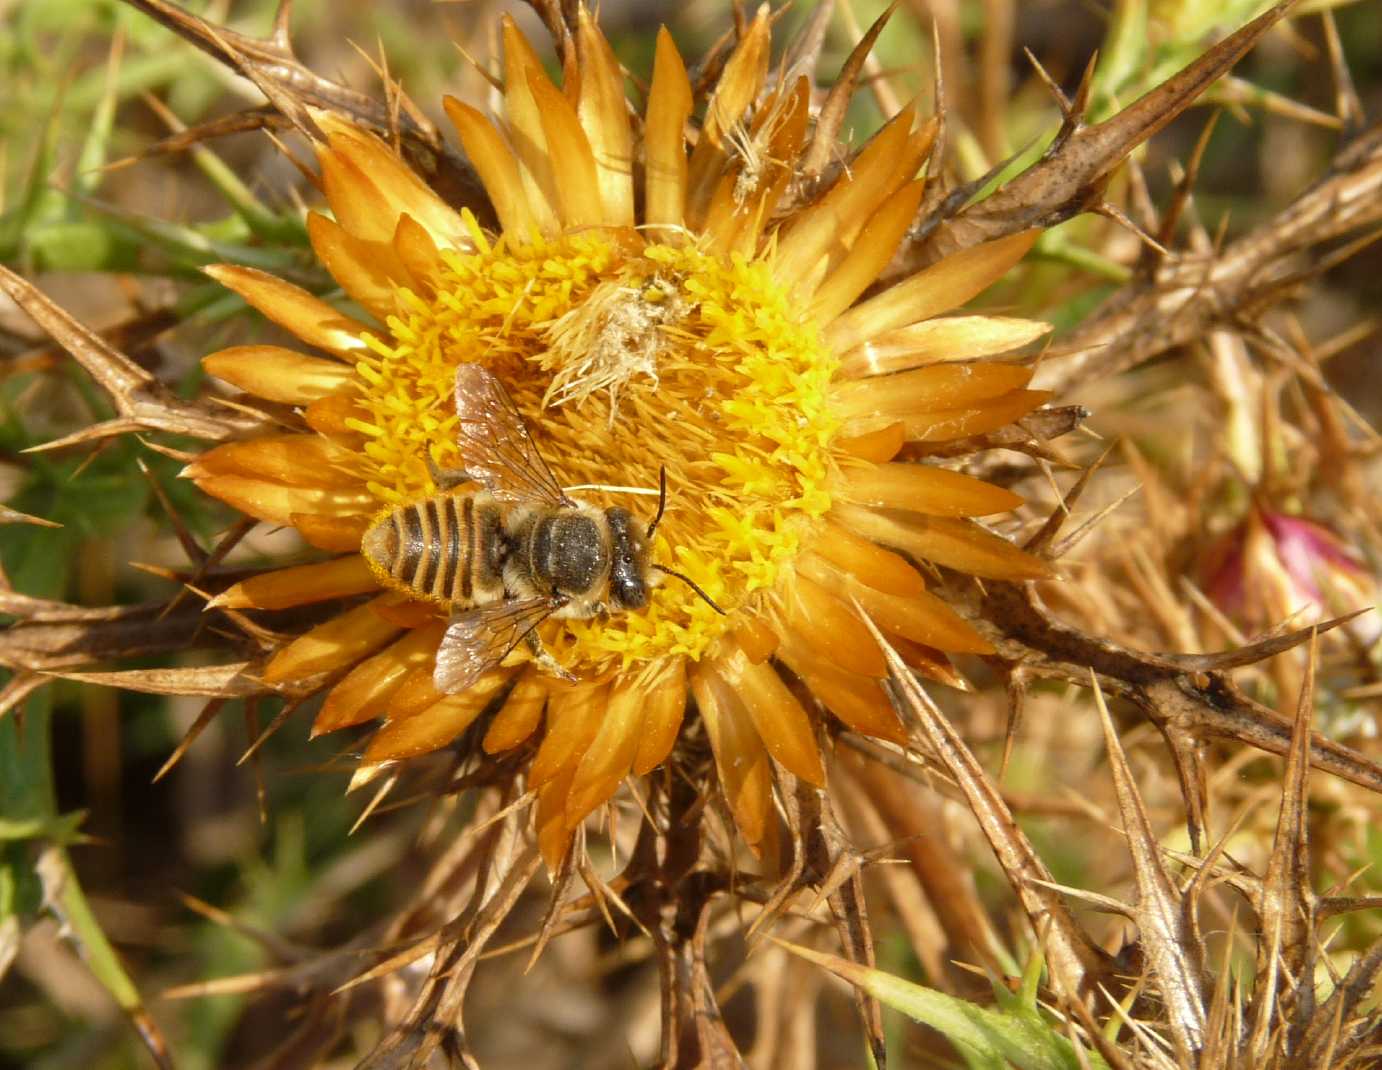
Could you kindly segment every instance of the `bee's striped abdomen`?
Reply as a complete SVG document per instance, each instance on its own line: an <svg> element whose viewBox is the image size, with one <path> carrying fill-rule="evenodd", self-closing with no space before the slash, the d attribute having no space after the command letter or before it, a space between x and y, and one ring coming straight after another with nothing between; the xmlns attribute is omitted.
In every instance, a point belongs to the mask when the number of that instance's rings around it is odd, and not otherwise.
<svg viewBox="0 0 1382 1070"><path fill-rule="evenodd" d="M437 588L442 599L456 602L458 594L458 580L463 589L465 601L469 599L469 563L473 558L473 549L465 531L473 509L473 498L468 496L459 500L453 495L440 500L441 527L444 531L441 550L442 568Z"/></svg>
<svg viewBox="0 0 1382 1070"><path fill-rule="evenodd" d="M475 494L440 496L399 507L377 520L362 539L362 551L377 572L391 585L440 602L466 605L503 596L503 563L508 551L500 507L487 501L477 504Z"/></svg>

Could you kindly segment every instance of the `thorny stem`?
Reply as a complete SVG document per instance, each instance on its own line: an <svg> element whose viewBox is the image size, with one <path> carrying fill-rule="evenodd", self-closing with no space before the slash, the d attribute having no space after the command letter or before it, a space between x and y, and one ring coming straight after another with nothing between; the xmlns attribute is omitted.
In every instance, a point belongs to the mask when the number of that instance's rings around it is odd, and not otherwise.
<svg viewBox="0 0 1382 1070"><path fill-rule="evenodd" d="M1282 297L1283 279L1300 267L1299 258L1320 246L1382 222L1382 125L1374 125L1336 156L1328 174L1296 198L1292 204L1216 254L1184 256L1160 262L1150 274L1115 293L1088 320L1045 356L1034 383L1063 397L1080 387L1128 370L1206 335L1213 328L1253 320Z"/></svg>

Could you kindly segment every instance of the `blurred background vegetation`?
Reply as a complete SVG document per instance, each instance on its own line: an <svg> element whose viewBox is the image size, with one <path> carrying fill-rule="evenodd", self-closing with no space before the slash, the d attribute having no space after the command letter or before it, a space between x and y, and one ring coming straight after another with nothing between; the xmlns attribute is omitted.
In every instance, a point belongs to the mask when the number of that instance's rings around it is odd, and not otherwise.
<svg viewBox="0 0 1382 1070"><path fill-rule="evenodd" d="M198 698L167 699L60 682L40 688L0 720L0 1064L48 1069L145 1067L150 1061L123 1012L137 988L184 1068L246 1065L258 1033L288 1029L292 996L178 993L178 987L261 969L278 941L330 948L379 915L420 872L427 809L403 807L348 835L364 801L346 795L337 739L306 740L305 721L292 720L249 763L236 764L274 710L222 711L167 777L156 776L204 706ZM332 283L309 255L301 212L317 195L263 133L229 136L192 151L127 161L173 131L259 104L256 90L143 15L111 0L0 0L0 258L181 392L198 389L201 354L272 333L197 268L220 260L260 266L324 293ZM13 306L0 299L0 487L10 508L59 526L0 526L0 560L15 592L89 606L165 600L176 586L158 571L186 565L169 512L206 545L233 517L175 478L182 462L132 436L97 448L23 452L112 415L103 394ZM1009 173L1034 158L1059 125L1059 110L1021 52L1027 48L1067 91L1098 49L1091 115L1109 116L1266 5L1236 0L907 0L875 51L893 92L931 102L936 52L945 62L957 174L974 179L1011 156ZM1205 100L1221 109L1197 182L1195 214L1210 233L1238 234L1281 208L1324 168L1340 137L1318 23L1305 19L1271 36ZM309 69L377 94L379 61L440 126L443 92L483 103L488 86L466 57L491 55L499 11L517 5L384 0L367 5L297 0L291 26L298 55ZM477 989L479 1044L499 1067L632 1065L617 1042L584 1048L609 1022L626 977L617 952L596 935L553 945L557 964L521 992ZM1026 721L1005 782L1015 794L1051 802L1023 819L1061 883L1098 888L1116 880L1096 841L1068 832L1093 725L1062 724L1058 696ZM1043 238L1035 268L998 298L1007 309L1071 327L1130 276L1115 224L1083 216ZM1327 364L1328 380L1375 425L1382 419L1376 310L1382 307L1382 256L1367 249L1326 275L1299 314L1313 336L1354 335ZM668 23L686 55L698 55L726 27L728 4L714 0L668 3L604 0L601 21L624 65L646 78L658 24ZM1090 398L1101 435L1131 435L1150 456L1169 449L1167 382L1153 366L1139 382ZM1366 115L1382 115L1382 4L1338 4L1337 25ZM1199 106L1158 137L1139 158L1155 203L1162 204L1212 111ZM821 1030L821 1065L859 1065L849 1001L838 997L820 1012L841 1028ZM883 3L840 4L821 69L834 70ZM267 0L187 5L246 33L267 33L275 6ZM905 977L923 974L905 928L877 918L881 965ZM978 694L964 713L971 737L1002 744L1003 696ZM1382 824L1368 822L1343 861L1382 887ZM1012 909L1008 891L980 850L964 858L993 917ZM934 1065L900 1017L892 1025L894 1066ZM869 93L860 93L847 127L862 144L883 117ZM230 563L251 564L283 549L280 534L254 532ZM1361 947L1382 932L1375 912L1351 917L1346 942ZM535 41L545 37L530 9L515 11ZM784 18L799 24L813 5L800 1ZM1164 801L1177 797L1170 782L1146 789Z"/></svg>

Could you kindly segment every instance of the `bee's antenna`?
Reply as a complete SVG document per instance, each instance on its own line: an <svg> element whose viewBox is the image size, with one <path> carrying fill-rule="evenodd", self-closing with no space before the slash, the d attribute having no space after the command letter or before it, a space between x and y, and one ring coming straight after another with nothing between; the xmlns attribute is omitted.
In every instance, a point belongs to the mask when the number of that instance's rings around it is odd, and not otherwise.
<svg viewBox="0 0 1382 1070"><path fill-rule="evenodd" d="M660 468L659 483L659 502L656 514L647 530L647 539L651 540L662 518L665 509L667 484L666 468L663 464Z"/></svg>
<svg viewBox="0 0 1382 1070"><path fill-rule="evenodd" d="M652 567L655 571L675 577L685 583L703 600L722 616L727 615L725 610L716 604L700 586L687 576L665 566L653 565Z"/></svg>

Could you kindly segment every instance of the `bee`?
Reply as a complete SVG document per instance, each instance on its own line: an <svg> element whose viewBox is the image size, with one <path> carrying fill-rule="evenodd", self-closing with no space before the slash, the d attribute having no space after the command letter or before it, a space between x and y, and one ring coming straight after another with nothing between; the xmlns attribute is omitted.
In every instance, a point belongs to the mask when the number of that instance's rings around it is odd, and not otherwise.
<svg viewBox="0 0 1382 1070"><path fill-rule="evenodd" d="M601 508L569 498L534 445L522 416L498 378L477 364L463 364L457 369L454 388L458 443L466 468L442 470L428 457L437 495L383 513L362 536L362 553L385 585L451 607L451 617L438 651L433 683L443 693L460 693L497 665L521 642L526 642L543 671L574 680L543 648L536 628L547 619L587 619L606 613L635 611L646 607L659 575L671 575L686 583L717 612L724 613L691 578L650 561L651 543L666 506L666 472L661 470L657 513L644 531L626 508ZM466 483L478 483L483 490L455 491Z"/></svg>

